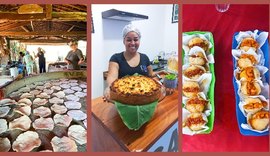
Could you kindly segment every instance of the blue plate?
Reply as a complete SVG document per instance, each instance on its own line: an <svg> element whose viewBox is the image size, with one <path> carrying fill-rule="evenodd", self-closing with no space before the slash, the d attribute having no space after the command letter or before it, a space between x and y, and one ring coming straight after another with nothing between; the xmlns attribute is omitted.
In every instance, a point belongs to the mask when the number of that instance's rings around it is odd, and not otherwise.
<svg viewBox="0 0 270 156"><path fill-rule="evenodd" d="M238 103L239 105L240 99L240 98L237 92L238 88L238 86L236 82L236 80L233 76L233 83L235 92L236 102L236 111L238 126L242 135L253 136L260 136L269 135L269 132L260 133L249 130L244 129L241 127L241 123L247 123L247 119L246 118L243 114L239 108ZM265 65L268 69L269 66L268 55L269 44L268 46L268 37L264 44L261 48L261 49L263 52L265 60ZM233 39L232 48L235 49L236 49L237 45L238 45L236 40L235 37L240 32L238 32L234 34ZM269 83L269 70L265 75L265 76L267 83ZM236 68L236 61L234 57L233 58L234 71ZM258 34L259 34L263 31L259 31Z"/></svg>

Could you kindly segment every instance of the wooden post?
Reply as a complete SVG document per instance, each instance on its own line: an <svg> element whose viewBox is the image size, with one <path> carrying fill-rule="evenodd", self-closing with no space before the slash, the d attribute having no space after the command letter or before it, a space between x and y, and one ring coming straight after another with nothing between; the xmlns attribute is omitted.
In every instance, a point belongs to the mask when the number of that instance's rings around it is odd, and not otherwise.
<svg viewBox="0 0 270 156"><path fill-rule="evenodd" d="M52 18L52 4L47 4L46 7L46 19L51 20Z"/></svg>

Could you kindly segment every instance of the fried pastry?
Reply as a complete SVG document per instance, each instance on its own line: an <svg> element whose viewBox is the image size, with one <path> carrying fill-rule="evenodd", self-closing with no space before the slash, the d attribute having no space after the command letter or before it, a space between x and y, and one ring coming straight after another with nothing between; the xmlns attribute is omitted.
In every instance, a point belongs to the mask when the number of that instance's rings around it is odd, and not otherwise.
<svg viewBox="0 0 270 156"><path fill-rule="evenodd" d="M186 107L187 110L192 113L201 113L203 112L205 108L208 103L208 101L198 96L199 97L194 97L187 100Z"/></svg>
<svg viewBox="0 0 270 156"><path fill-rule="evenodd" d="M263 101L262 101L258 98L246 98L244 102L245 102L245 106L244 104L243 109L244 109L246 113L254 113L259 111L265 107L267 106L267 102Z"/></svg>
<svg viewBox="0 0 270 156"><path fill-rule="evenodd" d="M193 131L198 131L202 129L203 129L203 127L206 123L206 122L203 118L203 117L202 113L191 113L187 118L183 126L186 126Z"/></svg>
<svg viewBox="0 0 270 156"><path fill-rule="evenodd" d="M189 56L189 63L192 65L198 65L202 66L206 64L207 61L206 60L204 54L203 56L203 52L196 52L198 53Z"/></svg>
<svg viewBox="0 0 270 156"><path fill-rule="evenodd" d="M196 95L200 92L200 88L198 83L197 82L189 81L187 83L186 81L183 85L183 94L187 97L193 97L198 96Z"/></svg>
<svg viewBox="0 0 270 156"><path fill-rule="evenodd" d="M253 129L261 131L266 129L268 127L269 123L269 112L267 111L262 110L260 111L255 113L248 116L248 123Z"/></svg>
<svg viewBox="0 0 270 156"><path fill-rule="evenodd" d="M244 78L248 81L252 81L260 77L260 73L256 67L250 66L251 67L247 67L240 72L240 77L239 75L240 80L242 78Z"/></svg>
<svg viewBox="0 0 270 156"><path fill-rule="evenodd" d="M244 95L248 96L252 96L259 95L261 92L261 88L258 82L252 81L243 81L241 84L241 91Z"/></svg>
<svg viewBox="0 0 270 156"><path fill-rule="evenodd" d="M201 47L204 51L208 51L209 49L209 42L208 41L203 39L199 37L195 37L191 39L188 43L188 47L191 48L195 46L197 46Z"/></svg>
<svg viewBox="0 0 270 156"><path fill-rule="evenodd" d="M205 67L194 65L192 65L190 66L184 70L184 73L183 71L184 76L185 76L193 80L196 80L197 79L207 71L203 68Z"/></svg>
<svg viewBox="0 0 270 156"><path fill-rule="evenodd" d="M253 66L258 63L256 59L253 55L247 54L242 54L239 59L237 63L239 68L241 69L251 66Z"/></svg>
<svg viewBox="0 0 270 156"><path fill-rule="evenodd" d="M247 51L246 52L251 48L256 52L259 46L258 42L254 39L251 37L246 37L248 38L244 38L241 42L240 47L241 50Z"/></svg>

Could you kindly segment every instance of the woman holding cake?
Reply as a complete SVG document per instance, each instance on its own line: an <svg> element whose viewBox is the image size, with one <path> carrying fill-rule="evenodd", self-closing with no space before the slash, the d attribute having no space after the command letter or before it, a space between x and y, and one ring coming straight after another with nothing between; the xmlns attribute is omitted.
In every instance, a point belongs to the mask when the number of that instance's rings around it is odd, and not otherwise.
<svg viewBox="0 0 270 156"><path fill-rule="evenodd" d="M139 30L140 29L138 29L132 25L126 25L122 31L123 35L123 42L125 46L125 51L118 53L115 54L110 58L108 71L107 82L108 87L104 90L104 95L106 99L109 99L109 89L111 85L116 79L121 78L127 75L132 75L136 73L140 74L141 75L152 77L156 76L156 75L153 71L150 61L147 55L144 54L137 51L140 45L141 34Z"/></svg>

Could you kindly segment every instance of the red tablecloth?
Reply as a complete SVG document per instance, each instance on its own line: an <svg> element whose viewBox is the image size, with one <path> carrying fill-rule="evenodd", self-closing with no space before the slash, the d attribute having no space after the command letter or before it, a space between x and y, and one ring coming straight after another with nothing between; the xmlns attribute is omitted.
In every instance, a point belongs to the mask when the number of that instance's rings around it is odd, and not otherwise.
<svg viewBox="0 0 270 156"><path fill-rule="evenodd" d="M253 136L244 136L240 134L236 117L236 107L234 90L232 81L233 75L233 67L231 50L232 48L232 37L235 32L258 29L265 31L269 30L269 5L231 5L228 11L224 13L220 13L216 11L214 4L212 5L183 5L183 32L196 30L201 31L209 31L213 33L215 46L215 74L216 78L215 91L215 121L212 133L205 135L187 136L183 134L182 149L185 152L191 152L205 151L203 152L218 151L226 152L233 151L269 151L269 136L263 136L259 137Z"/></svg>

